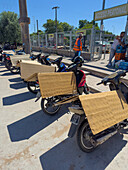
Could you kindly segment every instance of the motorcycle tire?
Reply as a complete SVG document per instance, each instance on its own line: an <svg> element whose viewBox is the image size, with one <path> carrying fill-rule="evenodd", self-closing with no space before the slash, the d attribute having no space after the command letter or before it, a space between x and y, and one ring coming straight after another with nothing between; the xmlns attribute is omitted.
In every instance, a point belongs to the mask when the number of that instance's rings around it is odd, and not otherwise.
<svg viewBox="0 0 128 170"><path fill-rule="evenodd" d="M11 62L9 61L5 61L5 67L9 70L10 70L11 64Z"/></svg>
<svg viewBox="0 0 128 170"><path fill-rule="evenodd" d="M61 107L60 105L59 106L52 106L54 104L51 102L51 106L50 107L49 106L47 107L48 104L48 102L50 103L50 100L52 100L54 97L51 97L51 98L45 98L45 99L42 98L42 100L41 100L41 107L44 113L48 114L47 114L52 116L55 115L60 110ZM53 111L50 110L50 107L51 107L51 109L53 109ZM46 106L46 107L45 106ZM49 108L48 107L49 107ZM49 109L49 110L48 110Z"/></svg>
<svg viewBox="0 0 128 170"><path fill-rule="evenodd" d="M36 86L37 83L35 82L27 82L27 87L29 91L35 94L37 94L39 90L39 87Z"/></svg>
<svg viewBox="0 0 128 170"><path fill-rule="evenodd" d="M77 135L76 138L77 136L77 141L78 145L82 151L87 152L87 153L91 152L96 148L96 144L92 144L90 140L89 139L89 134L88 136L89 132L91 135L92 133L90 129L89 125L87 121L86 121L82 122L82 123L79 127L77 131Z"/></svg>
<svg viewBox="0 0 128 170"><path fill-rule="evenodd" d="M19 74L20 72L20 68L10 67L10 69L8 69L12 72L11 73L15 74Z"/></svg>

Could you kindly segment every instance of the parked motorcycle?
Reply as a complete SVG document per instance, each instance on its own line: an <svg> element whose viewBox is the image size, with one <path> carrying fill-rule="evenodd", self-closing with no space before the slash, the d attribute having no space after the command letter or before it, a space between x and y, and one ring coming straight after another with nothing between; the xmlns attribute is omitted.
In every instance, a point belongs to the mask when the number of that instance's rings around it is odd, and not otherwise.
<svg viewBox="0 0 128 170"><path fill-rule="evenodd" d="M3 58L2 55L3 50L1 46L0 49L0 60L1 62Z"/></svg>
<svg viewBox="0 0 128 170"><path fill-rule="evenodd" d="M92 132L87 118L81 105L80 101L78 102L76 106L69 107L70 112L74 113L71 119L71 126L68 135L69 137L73 137L75 134L76 132L76 136L78 145L82 151L87 152L91 152L98 146L117 133L121 129L128 125L128 123L127 119L114 125L114 126L108 128L95 135ZM127 103L128 103L128 87L120 78L125 76L127 72L128 71L119 71L106 77L99 83L97 85L103 84L106 86L108 83L109 85L110 91L117 90L118 90L123 94L125 98Z"/></svg>
<svg viewBox="0 0 128 170"><path fill-rule="evenodd" d="M41 57L41 52L40 54L36 55L37 56L33 55L29 58L31 58L31 60L36 60L36 58L38 62L42 64L49 65L51 65L51 62L49 58L48 59L49 55L44 56L46 55L42 56ZM34 81L30 82L27 82L27 87L29 91L35 94L37 94L39 90L39 83L37 80L36 82Z"/></svg>
<svg viewBox="0 0 128 170"><path fill-rule="evenodd" d="M77 68L82 66L82 63L84 63L84 59L80 56L81 57L76 57L76 59L74 59L74 63L73 63L67 68L63 65L60 64L60 61L58 65L60 66L59 70L66 71L70 71L74 72L74 73L76 77L76 82L78 94L82 94L83 93L87 94L89 93L89 89L86 83L86 77L85 73L81 70L80 70ZM62 105L54 105L58 102L72 96L73 95L63 95L59 96L55 96L47 98L42 98L41 103L41 107L44 112L49 115L54 115L60 110L61 106ZM62 65L62 69L61 67ZM39 97L41 97L40 95Z"/></svg>

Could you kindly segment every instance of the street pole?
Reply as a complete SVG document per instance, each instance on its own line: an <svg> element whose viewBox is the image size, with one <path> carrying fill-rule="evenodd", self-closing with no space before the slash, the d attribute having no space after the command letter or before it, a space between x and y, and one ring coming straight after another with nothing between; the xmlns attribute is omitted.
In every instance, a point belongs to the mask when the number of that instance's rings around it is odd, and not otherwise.
<svg viewBox="0 0 128 170"><path fill-rule="evenodd" d="M34 34L35 32L35 17L33 15L34 27Z"/></svg>
<svg viewBox="0 0 128 170"><path fill-rule="evenodd" d="M30 39L29 30L30 18L28 17L27 10L27 5L26 0L19 0L19 4L20 16L19 21L21 28L22 43L24 44L25 48L25 52L28 54L30 54Z"/></svg>
<svg viewBox="0 0 128 170"><path fill-rule="evenodd" d="M100 42L101 40L103 45L103 18L101 21L100 28L101 32L100 33ZM99 60L101 58L102 54L102 45L100 48L99 55ZM105 0L103 0L102 9L103 11L105 7Z"/></svg>
<svg viewBox="0 0 128 170"><path fill-rule="evenodd" d="M39 46L39 40L38 27L38 20L36 20L37 24L37 46Z"/></svg>
<svg viewBox="0 0 128 170"><path fill-rule="evenodd" d="M58 43L57 38L58 40L57 34L58 30L57 29L57 9L60 7L57 6L52 8L53 9L55 9L55 21L56 33L56 48L57 50L57 45Z"/></svg>
<svg viewBox="0 0 128 170"><path fill-rule="evenodd" d="M104 10L105 6L105 0L103 0L102 10ZM103 18L101 21L101 25L103 25Z"/></svg>

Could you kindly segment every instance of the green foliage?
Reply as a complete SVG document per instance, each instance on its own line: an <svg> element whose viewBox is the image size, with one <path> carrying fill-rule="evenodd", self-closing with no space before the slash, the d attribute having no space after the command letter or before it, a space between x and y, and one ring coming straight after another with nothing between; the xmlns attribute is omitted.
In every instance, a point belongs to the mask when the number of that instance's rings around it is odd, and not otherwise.
<svg viewBox="0 0 128 170"><path fill-rule="evenodd" d="M86 20L79 20L79 30L82 29L91 29L93 26L93 21L90 22L85 19ZM95 29L100 30L100 29L97 23L95 25Z"/></svg>
<svg viewBox="0 0 128 170"><path fill-rule="evenodd" d="M44 33L43 31L39 30L38 29L38 34L41 35L45 34ZM29 35L31 36L37 36L37 31L36 33L34 32Z"/></svg>
<svg viewBox="0 0 128 170"><path fill-rule="evenodd" d="M112 34L112 32L106 31L105 30L105 34Z"/></svg>
<svg viewBox="0 0 128 170"><path fill-rule="evenodd" d="M85 18L85 20L79 20L79 28L81 28L85 26L87 24L89 24L89 20L88 22Z"/></svg>
<svg viewBox="0 0 128 170"><path fill-rule="evenodd" d="M62 27L64 32L65 32L73 30L74 27L69 25L68 23L64 22L60 22L60 24Z"/></svg>
<svg viewBox="0 0 128 170"><path fill-rule="evenodd" d="M21 41L21 33L20 26L18 22L18 15L16 13L8 11L9 12L5 12L5 11L1 13L0 14L0 41L3 43L8 42L13 43L15 42L20 43Z"/></svg>
<svg viewBox="0 0 128 170"><path fill-rule="evenodd" d="M56 31L56 24L54 20L49 19L48 18L47 23L43 24L43 26L45 29L45 33L55 33ZM65 22L61 22L57 21L57 28L58 32L71 31L74 27L69 25L69 24Z"/></svg>

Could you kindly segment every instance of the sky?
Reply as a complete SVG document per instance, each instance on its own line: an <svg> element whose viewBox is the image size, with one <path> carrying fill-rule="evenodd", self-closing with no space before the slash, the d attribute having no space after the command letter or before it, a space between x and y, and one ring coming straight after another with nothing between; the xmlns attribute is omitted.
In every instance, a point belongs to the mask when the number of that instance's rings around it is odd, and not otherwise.
<svg viewBox="0 0 128 170"><path fill-rule="evenodd" d="M71 25L78 28L79 20L85 19L91 21L93 18L93 13L102 9L102 4L103 0L25 0L27 1L28 17L30 17L31 22L29 26L30 33L34 32L34 21L36 25L36 20L38 20L39 25L39 29L43 31L45 29L41 26L45 23L46 23L47 19L51 19L54 20L55 18L55 11L51 9L53 8L51 7L58 6L59 6L58 13L58 20L61 22L66 22ZM104 29L119 35L121 31L125 31L126 20L126 16L121 16L123 17L120 17L104 20ZM19 0L0 0L0 13L4 11L11 11L17 13L19 16ZM127 3L127 0L106 0L105 5L105 9ZM100 25L100 21L98 21L99 27Z"/></svg>

